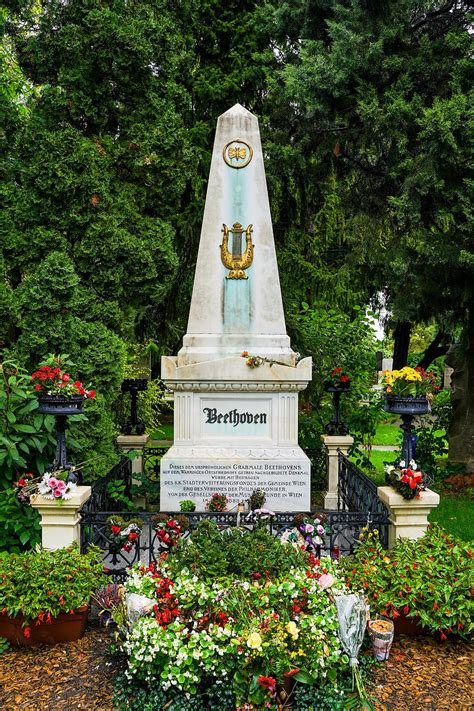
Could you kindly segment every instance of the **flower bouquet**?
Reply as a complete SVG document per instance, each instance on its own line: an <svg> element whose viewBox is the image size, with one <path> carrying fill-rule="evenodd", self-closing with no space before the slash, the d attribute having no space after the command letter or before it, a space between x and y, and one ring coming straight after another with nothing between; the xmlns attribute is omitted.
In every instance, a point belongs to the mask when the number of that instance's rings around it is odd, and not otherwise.
<svg viewBox="0 0 474 711"><path fill-rule="evenodd" d="M385 470L385 475L386 483L391 486L403 496L407 500L420 497L420 492L426 488L424 481L424 476L422 472L418 470L416 462L411 459L407 468L405 461L401 460L397 466L391 465L386 465Z"/></svg>
<svg viewBox="0 0 474 711"><path fill-rule="evenodd" d="M17 497L21 502L29 502L31 496L37 494L41 494L45 499L54 500L59 504L66 500L70 500L77 492L77 486L75 482L69 480L71 473L74 473L82 468L83 464L68 470L56 469L51 471L47 471L40 477L34 477L32 473L27 473L14 483Z"/></svg>
<svg viewBox="0 0 474 711"><path fill-rule="evenodd" d="M118 552L122 550L129 553L137 543L139 539L143 522L139 519L133 519L126 521L118 516L112 516L107 519L107 523L109 535L109 544L111 552Z"/></svg>
<svg viewBox="0 0 474 711"><path fill-rule="evenodd" d="M224 494L214 493L211 498L206 504L205 509L211 512L223 512L228 510L228 499Z"/></svg>
<svg viewBox="0 0 474 711"><path fill-rule="evenodd" d="M312 516L307 516L303 514L296 514L294 521L294 528L286 531L282 535L280 540L284 543L289 543L296 547L300 548L309 552L315 552L319 556L321 551L321 547L324 543L323 536L329 535L330 529L327 523L327 517L323 514L316 514Z"/></svg>
<svg viewBox="0 0 474 711"><path fill-rule="evenodd" d="M179 516L176 518L171 518L165 514L159 514L153 518L154 529L157 535L159 547L167 551L176 546L178 541L185 531L189 530L189 519L185 516Z"/></svg>

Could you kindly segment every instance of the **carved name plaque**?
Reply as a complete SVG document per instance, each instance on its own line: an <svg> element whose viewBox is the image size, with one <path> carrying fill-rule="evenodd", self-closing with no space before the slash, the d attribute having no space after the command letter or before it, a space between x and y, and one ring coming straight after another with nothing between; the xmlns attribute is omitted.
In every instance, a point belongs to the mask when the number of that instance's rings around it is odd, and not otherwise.
<svg viewBox="0 0 474 711"><path fill-rule="evenodd" d="M202 461L190 460L162 461L161 482L161 510L179 510L179 501L191 498L197 505L199 510L203 510L205 504L215 492L225 494L229 500L229 509L233 508L240 501L248 499L254 489L263 489L267 494L265 507L282 511L298 511L310 509L310 464L308 460L291 460L270 460L242 461L216 460Z"/></svg>
<svg viewBox="0 0 474 711"><path fill-rule="evenodd" d="M271 438L271 399L242 398L238 399L226 399L200 398L201 434L206 437L222 436L227 437L246 437Z"/></svg>

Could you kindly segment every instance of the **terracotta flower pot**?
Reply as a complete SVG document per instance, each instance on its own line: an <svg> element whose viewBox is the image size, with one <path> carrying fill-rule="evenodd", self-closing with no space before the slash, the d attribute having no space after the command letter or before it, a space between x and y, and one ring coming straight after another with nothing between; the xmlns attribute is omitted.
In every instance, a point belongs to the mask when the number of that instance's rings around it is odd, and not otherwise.
<svg viewBox="0 0 474 711"><path fill-rule="evenodd" d="M402 614L394 620L394 624L395 634L400 635L400 634L408 636L417 636L425 633L426 631L419 621L419 617L409 618Z"/></svg>
<svg viewBox="0 0 474 711"><path fill-rule="evenodd" d="M83 606L72 613L61 613L49 623L42 623L38 625L33 622L29 624L30 636L25 638L23 624L25 619L22 613L13 617L5 616L0 616L0 637L5 637L12 646L29 646L39 644L46 644L53 645L58 643L75 641L83 636L88 618L88 606Z"/></svg>

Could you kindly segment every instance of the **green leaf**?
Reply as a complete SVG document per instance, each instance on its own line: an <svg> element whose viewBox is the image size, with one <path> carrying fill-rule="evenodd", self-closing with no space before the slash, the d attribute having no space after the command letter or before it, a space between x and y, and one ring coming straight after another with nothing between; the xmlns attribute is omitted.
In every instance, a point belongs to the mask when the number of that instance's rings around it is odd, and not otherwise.
<svg viewBox="0 0 474 711"><path fill-rule="evenodd" d="M12 424L16 423L16 418L13 412L11 411L7 411L6 416L9 423Z"/></svg>
<svg viewBox="0 0 474 711"><path fill-rule="evenodd" d="M297 674L295 674L293 678L297 681L301 683L311 685L315 683L316 679L310 673L305 670L301 669Z"/></svg>

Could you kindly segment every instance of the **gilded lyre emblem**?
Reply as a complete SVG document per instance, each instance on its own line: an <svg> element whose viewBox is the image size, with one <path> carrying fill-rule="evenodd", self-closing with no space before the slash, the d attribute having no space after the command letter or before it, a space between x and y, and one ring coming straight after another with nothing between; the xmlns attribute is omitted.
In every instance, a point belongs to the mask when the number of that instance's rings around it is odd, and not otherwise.
<svg viewBox="0 0 474 711"><path fill-rule="evenodd" d="M252 243L252 234L253 228L251 224L246 228L245 233L246 243L245 250L241 252L241 239L244 229L240 223L236 221L230 229L224 224L222 229L223 235L223 240L220 246L222 263L230 271L226 278L229 279L247 279L248 277L244 270L249 268L253 261L253 252L254 246ZM233 235L232 244L232 251L229 251L228 243L229 241L229 233Z"/></svg>
<svg viewBox="0 0 474 711"><path fill-rule="evenodd" d="M250 162L253 156L253 150L249 143L241 139L236 139L229 142L223 147L223 159L228 166L235 169L245 168Z"/></svg>

